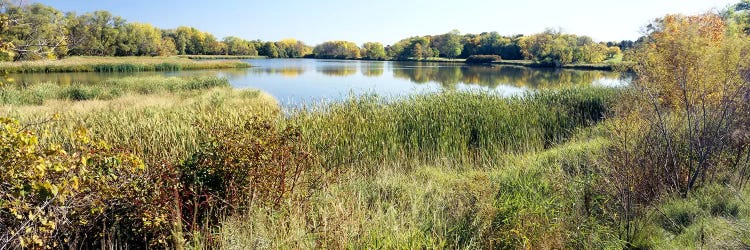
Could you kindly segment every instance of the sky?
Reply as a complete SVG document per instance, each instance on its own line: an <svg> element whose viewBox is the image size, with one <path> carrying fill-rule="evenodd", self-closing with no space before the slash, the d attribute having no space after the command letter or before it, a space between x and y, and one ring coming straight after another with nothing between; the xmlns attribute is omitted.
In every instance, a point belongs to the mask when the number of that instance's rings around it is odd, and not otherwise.
<svg viewBox="0 0 750 250"><path fill-rule="evenodd" d="M442 34L457 28L462 34L496 31L503 35L540 33L547 28L561 29L567 33L590 36L598 41L636 40L641 34L641 28L655 18L671 13L696 14L719 10L740 0L476 0L371 0L367 1L339 0L179 0L34 0L66 12L75 12L80 14L97 10L107 10L132 22L147 22L164 29L182 26L190 26L212 33L218 38L232 35L247 39L257 39L274 41L293 37L312 45L332 40L347 40L360 44L371 41L391 44L409 36Z"/></svg>

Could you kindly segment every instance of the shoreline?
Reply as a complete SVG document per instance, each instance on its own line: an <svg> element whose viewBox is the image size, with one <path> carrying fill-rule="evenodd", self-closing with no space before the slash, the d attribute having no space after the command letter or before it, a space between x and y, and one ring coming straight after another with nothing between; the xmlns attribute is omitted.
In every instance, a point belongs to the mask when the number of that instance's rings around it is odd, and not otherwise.
<svg viewBox="0 0 750 250"><path fill-rule="evenodd" d="M567 64L558 67L546 64L538 63L528 60L504 60L500 61L495 61L491 63L481 64L473 64L476 65L503 65L518 66L534 68L569 69L584 70L614 71L614 67L618 64L607 64L603 63L597 64ZM296 58L298 59L308 59L331 60L356 61L379 61L402 62L429 62L444 63L467 64L463 58L452 59L440 58L438 59L434 58L422 60L410 59L389 59L383 60L361 59L350 59L328 58L303 58ZM285 59L283 58L265 58L268 59Z"/></svg>
<svg viewBox="0 0 750 250"><path fill-rule="evenodd" d="M196 60L171 56L169 57L72 57L56 60L24 61L18 62L0 62L0 74L23 73L63 73L86 72L134 72L157 71L170 71L212 69L247 68L252 67L249 63L236 60Z"/></svg>

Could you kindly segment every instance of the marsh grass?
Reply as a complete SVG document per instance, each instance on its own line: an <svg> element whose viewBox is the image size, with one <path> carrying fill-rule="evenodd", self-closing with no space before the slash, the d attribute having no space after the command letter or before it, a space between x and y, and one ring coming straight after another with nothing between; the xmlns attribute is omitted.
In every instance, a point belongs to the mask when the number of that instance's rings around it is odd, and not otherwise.
<svg viewBox="0 0 750 250"><path fill-rule="evenodd" d="M529 93L522 96L507 98L490 93L476 92L454 92L450 91L433 94L417 95L397 100L389 100L372 96L362 96L339 103L297 110L288 121L300 126L314 148L318 148L333 165L347 163L353 160L373 163L407 159L437 160L444 159L468 160L474 163L493 159L496 154L525 152L541 150L566 141L577 129L595 124L607 116L608 108L616 96L617 90L605 88L573 88Z"/></svg>
<svg viewBox="0 0 750 250"><path fill-rule="evenodd" d="M661 201L639 218L638 224L642 229L636 236L632 245L637 248L686 249L742 249L750 245L750 206L750 190L739 190L732 186L715 183L703 187L695 191L690 197L686 198L676 195L665 197Z"/></svg>
<svg viewBox="0 0 750 250"><path fill-rule="evenodd" d="M2 115L16 118L28 124L46 120L56 115L58 119L31 127L37 131L50 133L49 142L67 144L71 138L68 131L74 131L78 128L87 128L96 138L109 142L113 145L131 150L152 164L165 163L177 164L196 151L205 136L205 131L201 131L195 124L200 122L210 128L212 124L229 126L239 124L248 116L257 115L269 116L277 113L279 109L277 102L273 97L255 90L234 90L224 87L215 87L199 91L173 92L157 92L145 91L152 94L145 95L134 92L109 100L94 99L85 101L59 100L52 100L40 106L4 106L0 108ZM195 86L189 85L179 85L190 89ZM175 80L166 80L168 83Z"/></svg>
<svg viewBox="0 0 750 250"><path fill-rule="evenodd" d="M55 60L26 61L20 62L0 62L0 73L39 73L62 72L127 72L150 71L169 71L205 69L242 68L251 67L246 63L234 60L192 60L187 58L175 57L70 57L65 59Z"/></svg>
<svg viewBox="0 0 750 250"><path fill-rule="evenodd" d="M498 163L489 167L445 162L430 164L411 161L392 162L375 165L378 170L366 173L352 171L341 177L339 181L316 193L308 206L299 207L292 204L282 211L255 210L225 219L217 233L221 238L221 246L229 248L351 248L466 249L489 248L508 249L615 248L623 246L616 234L616 228L608 227L601 218L613 215L600 212L586 212L584 202L588 187L582 187L581 183L587 180L593 185L594 177L570 170L584 166L593 169L595 158L605 152L607 141L600 138L571 141L540 152L497 155ZM593 199L592 207L602 200Z"/></svg>
<svg viewBox="0 0 750 250"><path fill-rule="evenodd" d="M226 79L215 77L196 77L186 78L153 76L151 77L137 77L113 78L97 84L82 84L60 85L53 83L46 83L36 84L29 86L24 86L16 84L11 84L0 86L0 104L19 105L17 106L30 105L42 105L45 101L54 100L68 100L75 101L92 100L96 99L101 100L109 100L130 94L139 95L144 95L170 93L199 90L220 87L229 87L229 83Z"/></svg>
<svg viewBox="0 0 750 250"><path fill-rule="evenodd" d="M299 125L313 148L317 148L330 164L347 169L337 182L314 194L307 205L290 204L280 211L259 209L225 219L217 233L221 238L221 246L231 248L494 248L594 248L622 246L611 224L600 223L613 215L599 209L604 202L596 187L599 183L595 159L605 151L608 142L600 136L599 126L591 128L607 115L608 105L617 94L617 89L567 89L526 95L508 99L485 93L450 92L415 96L398 100L386 100L371 96L354 98L342 103L296 111L287 121Z"/></svg>
<svg viewBox="0 0 750 250"><path fill-rule="evenodd" d="M17 118L27 125L59 114L58 120L31 126L33 130L48 134L46 141L68 145L71 137L67 133L81 127L88 128L92 136L141 156L149 166L179 165L206 144L206 130L240 126L251 117L263 116L282 125L299 127L304 144L329 167L337 169L340 174L319 188L311 190L304 200L284 200L278 207L256 207L220 218L220 223L201 226L198 231L186 231L186 246L198 248L421 248L586 249L621 248L628 245L620 239L619 215L607 188L607 166L600 161L611 146L607 136L609 124L618 121L606 120L621 91L609 88L576 88L540 91L509 98L481 92L444 92L389 100L369 95L354 97L343 102L309 107L282 113L274 98L259 91L230 89L221 84L177 84L170 77L144 81L133 79L112 83L123 88L122 94L110 99L94 98L81 101L53 98L40 105L1 105L0 114ZM666 217L652 209L640 222L643 229L630 246L694 248L702 235L712 240L703 245L713 247L742 246L748 215L746 203L724 187L709 188L688 200L668 200L658 207ZM58 92L40 84L38 91ZM741 197L749 198L745 190Z"/></svg>

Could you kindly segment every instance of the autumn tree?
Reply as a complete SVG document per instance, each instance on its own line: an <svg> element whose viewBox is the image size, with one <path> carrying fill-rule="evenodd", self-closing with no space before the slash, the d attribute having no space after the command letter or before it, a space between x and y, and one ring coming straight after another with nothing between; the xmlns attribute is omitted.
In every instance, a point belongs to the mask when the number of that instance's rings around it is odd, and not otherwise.
<svg viewBox="0 0 750 250"><path fill-rule="evenodd" d="M731 180L738 176L737 171L749 163L743 155L748 154L750 133L747 124L748 97L750 93L748 73L750 43L745 35L732 32L718 14L704 14L695 16L669 15L653 23L649 41L636 51L634 70L637 76L634 84L639 92L636 99L637 105L628 105L637 111L630 116L630 126L645 124L636 131L640 137L630 138L621 135L614 141L633 141L633 145L621 147L611 155L628 159L623 172L631 184L622 188L645 187L644 196L654 191L666 191L679 192L686 195L697 186L721 176Z"/></svg>
<svg viewBox="0 0 750 250"><path fill-rule="evenodd" d="M328 41L316 46L313 51L316 58L326 58L349 59L355 59L361 57L360 53L360 49L355 43L347 41Z"/></svg>
<svg viewBox="0 0 750 250"><path fill-rule="evenodd" d="M312 48L304 43L295 39L290 38L288 39L284 39L277 42L275 44L278 49L278 57L285 58L301 58L307 55L312 54Z"/></svg>
<svg viewBox="0 0 750 250"><path fill-rule="evenodd" d="M362 53L361 53L365 58L373 60L383 60L387 57L385 48L384 47L381 43L373 42L368 42L363 44L362 49Z"/></svg>
<svg viewBox="0 0 750 250"><path fill-rule="evenodd" d="M46 58L55 58L59 56L63 56L67 54L67 50L65 20L63 13L49 6L36 3L22 6L12 4L4 1L2 5L3 14L2 15L3 23L2 43L5 48L12 52L14 60L22 60Z"/></svg>
<svg viewBox="0 0 750 250"><path fill-rule="evenodd" d="M223 38L223 43L226 45L227 49L226 53L232 55L242 55L257 56L258 52L253 42L249 41L236 37L231 36Z"/></svg>

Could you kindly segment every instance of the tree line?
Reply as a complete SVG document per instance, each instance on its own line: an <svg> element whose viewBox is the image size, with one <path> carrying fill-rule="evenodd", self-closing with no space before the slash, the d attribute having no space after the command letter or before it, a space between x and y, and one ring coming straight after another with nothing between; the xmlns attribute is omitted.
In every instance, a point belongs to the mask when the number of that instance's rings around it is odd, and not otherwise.
<svg viewBox="0 0 750 250"><path fill-rule="evenodd" d="M315 47L313 56L317 58L328 58L351 59L357 58L370 59L422 60L436 57L451 58L467 58L473 55L495 55L507 60L532 60L542 63L559 65L574 63L598 63L621 56L623 50L635 47L635 42L630 41L614 42L595 42L591 37L566 34L557 30L549 29L541 33L526 36L522 35L503 36L496 32L487 32L479 34L467 34L463 35L457 30L439 35L417 36L403 39L392 45L383 47L381 43L366 43L360 48L355 43L346 41L329 41Z"/></svg>
<svg viewBox="0 0 750 250"><path fill-rule="evenodd" d="M97 11L80 15L72 12L64 13L52 7L37 3L22 5L18 5L6 0L0 0L0 60L34 60L48 58L59 58L67 56L157 56L180 55L238 55L278 57L301 57L312 53L312 48L300 41L289 39L274 42L270 41L248 40L232 36L226 37L220 40L210 33L201 31L195 28L183 26L175 29L161 29L147 23L129 22L106 11Z"/></svg>
<svg viewBox="0 0 750 250"><path fill-rule="evenodd" d="M648 37L642 37L636 41L596 42L590 37L567 34L559 30L549 29L537 34L504 36L496 32L486 32L479 34L462 34L457 30L438 35L417 36L406 38L387 46L377 42L369 42L361 45L348 41L329 41L313 47L294 39L286 39L279 41L248 40L232 36L219 39L207 32L184 26L173 29L161 29L146 23L129 22L106 11L97 11L80 15L72 12L64 13L52 7L37 3L21 5L14 4L9 0L0 0L0 60L34 60L48 58L60 58L68 56L157 56L180 55L229 55L266 56L272 58L295 58L306 57L343 59L400 60L423 60L436 57L451 58L467 58L473 55L496 55L505 60L530 60L540 63L555 65L575 63L599 63L620 57L623 51L628 50L648 41ZM737 22L747 21L738 17ZM739 4L738 9L746 5Z"/></svg>

